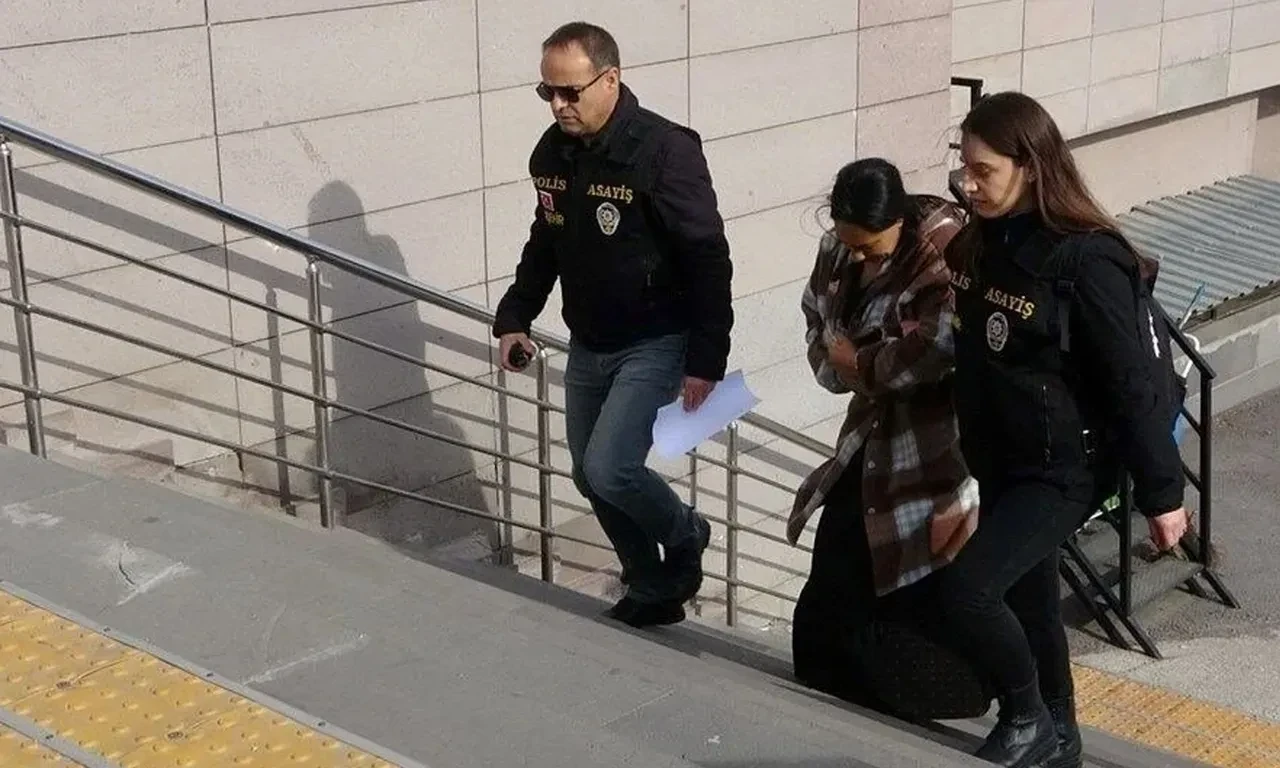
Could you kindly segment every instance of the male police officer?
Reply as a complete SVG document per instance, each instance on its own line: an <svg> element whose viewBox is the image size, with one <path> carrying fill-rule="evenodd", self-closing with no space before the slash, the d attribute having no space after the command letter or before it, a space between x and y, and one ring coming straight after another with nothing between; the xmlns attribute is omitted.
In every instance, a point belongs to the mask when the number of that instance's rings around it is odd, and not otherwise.
<svg viewBox="0 0 1280 768"><path fill-rule="evenodd" d="M732 265L716 198L698 135L643 108L621 80L619 53L613 37L600 27L577 21L558 28L544 43L538 96L550 104L555 120L533 150L529 164L537 197L533 224L512 285L498 306L494 331L504 368L521 370L535 350L527 334L559 277L571 345L565 374L567 434L576 486L589 502L619 558L628 593L608 614L636 627L677 623L685 618L683 603L696 594L702 581L701 557L709 542L710 526L677 496L662 478L645 467L657 410L682 395L685 409L697 409L724 374L733 319L730 288Z"/></svg>

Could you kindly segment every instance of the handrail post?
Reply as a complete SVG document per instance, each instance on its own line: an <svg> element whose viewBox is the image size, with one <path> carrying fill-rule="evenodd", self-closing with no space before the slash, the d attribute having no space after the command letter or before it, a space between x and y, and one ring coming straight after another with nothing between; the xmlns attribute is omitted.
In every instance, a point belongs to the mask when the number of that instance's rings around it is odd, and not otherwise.
<svg viewBox="0 0 1280 768"><path fill-rule="evenodd" d="M731 627L738 624L738 590L737 586L738 572L738 472L739 450L739 429L737 421L728 426L726 470L726 518L728 523L726 533L726 624Z"/></svg>
<svg viewBox="0 0 1280 768"><path fill-rule="evenodd" d="M497 557L497 564L506 568L514 564L514 542L515 530L510 521L514 520L514 503L512 463L508 457L512 454L511 437L510 398L507 390L509 378L505 369L498 367L497 382L501 389L497 394L498 420L499 429L498 438L498 449L504 458L499 459L495 465L499 485L500 503L503 518L507 521L499 527L500 542Z"/></svg>
<svg viewBox="0 0 1280 768"><path fill-rule="evenodd" d="M1119 550L1120 590L1119 603L1124 616L1129 617L1132 612L1132 563L1133 533L1132 529L1133 501L1131 480L1127 471L1121 473L1119 518Z"/></svg>
<svg viewBox="0 0 1280 768"><path fill-rule="evenodd" d="M1199 377L1201 386L1200 407L1200 432L1199 436L1200 482L1199 496L1200 500L1200 549L1201 561L1205 568L1213 568L1211 543L1212 515L1212 430L1213 412L1212 395L1214 372L1201 369Z"/></svg>
<svg viewBox="0 0 1280 768"><path fill-rule="evenodd" d="M27 280L20 223L6 218L3 223L11 291L14 301L18 303L14 308L16 338L23 385L33 393L23 393L30 452L44 459L47 455L35 355L32 319L28 309ZM12 149L6 137L0 135L0 211L15 217L19 214Z"/></svg>
<svg viewBox="0 0 1280 768"><path fill-rule="evenodd" d="M554 583L554 558L552 529L553 525L552 502L552 476L548 469L551 461L550 412L548 405L550 394L548 363L548 354L545 347L540 347L536 359L536 383L538 400L537 429L539 477L540 546L541 576L544 582Z"/></svg>
<svg viewBox="0 0 1280 768"><path fill-rule="evenodd" d="M696 509L698 504L698 456L696 452L689 453L689 482L690 486L689 501L690 506Z"/></svg>
<svg viewBox="0 0 1280 768"><path fill-rule="evenodd" d="M317 474L321 527L328 529L335 527L335 517L332 502L332 483L329 451L330 441L330 429L326 377L325 335L323 327L320 262L310 258L307 269L307 278L309 289L308 311L312 326L310 330L312 387L316 400L313 405L315 436L315 464L324 471Z"/></svg>

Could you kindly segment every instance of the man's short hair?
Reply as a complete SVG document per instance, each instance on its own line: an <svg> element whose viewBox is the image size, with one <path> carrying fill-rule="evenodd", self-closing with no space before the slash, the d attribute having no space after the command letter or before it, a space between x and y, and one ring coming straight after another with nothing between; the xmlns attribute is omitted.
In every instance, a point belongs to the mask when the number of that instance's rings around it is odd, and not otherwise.
<svg viewBox="0 0 1280 768"><path fill-rule="evenodd" d="M543 43L543 51L558 48L563 49L575 44L581 47L597 71L602 71L614 67L620 67L620 56L618 46L612 35L601 27L583 21L575 21L563 25L554 31Z"/></svg>

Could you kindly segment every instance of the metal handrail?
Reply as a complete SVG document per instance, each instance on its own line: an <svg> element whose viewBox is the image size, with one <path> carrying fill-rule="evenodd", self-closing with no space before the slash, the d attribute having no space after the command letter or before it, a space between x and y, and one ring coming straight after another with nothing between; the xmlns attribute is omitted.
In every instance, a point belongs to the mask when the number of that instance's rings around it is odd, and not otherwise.
<svg viewBox="0 0 1280 768"><path fill-rule="evenodd" d="M0 388L23 395L32 453L45 456L42 399L94 412L311 473L318 479L321 522L326 528L335 525L330 506L332 481L346 482L505 526L509 546L509 530L519 528L541 537L542 577L554 581L553 539L608 550L608 546L558 532L552 524L551 478L571 475L551 465L550 415L565 410L549 399L548 350L567 352L569 342L554 334L536 330L531 336L542 346L536 364L537 396L530 397L504 386L475 379L417 357L330 327L322 320L319 264L325 264L413 299L491 326L495 315L490 310L248 214L0 116L0 218L9 259L12 299L0 297L0 304L14 310L22 383L0 380ZM29 302L21 233L26 228L151 271L300 325L311 335L312 391L290 386ZM303 317L20 215L10 141L188 209L307 257L308 317ZM309 463L40 389L30 322L35 315L185 361L310 402L315 410L315 462ZM326 395L324 337L328 335L538 407L538 460L474 444L365 409L345 404ZM329 462L329 416L335 410L470 450L538 471L540 519L536 525L493 514L333 469ZM737 570L738 553L738 533L785 545L788 539L738 522L738 481L745 477L788 492L794 487L741 467L742 440L737 423L729 428L725 460L691 452L689 478L691 503L696 503L700 462L726 470L726 517L703 515L726 529L726 573L706 575L725 584L726 622L735 624L739 610L737 587L792 602L796 598L765 586L738 579ZM825 459L835 455L833 447L768 418L750 413L741 421L771 437L800 446Z"/></svg>
<svg viewBox="0 0 1280 768"><path fill-rule="evenodd" d="M496 321L494 312L483 306L432 287L419 281L333 247L300 235L280 226L108 158L103 157L13 120L0 116L0 136L5 136L33 150L203 214L268 241L412 298L490 326ZM757 414L746 414L741 421L768 434L811 449L820 446L823 451L831 451L828 447L796 430ZM560 352L568 352L569 340L548 331L535 329L530 336L541 345Z"/></svg>

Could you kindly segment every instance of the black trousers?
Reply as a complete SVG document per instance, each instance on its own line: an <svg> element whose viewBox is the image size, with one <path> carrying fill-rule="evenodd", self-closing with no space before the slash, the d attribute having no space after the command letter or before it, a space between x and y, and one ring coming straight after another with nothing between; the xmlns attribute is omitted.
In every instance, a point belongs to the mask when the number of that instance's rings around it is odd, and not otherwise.
<svg viewBox="0 0 1280 768"><path fill-rule="evenodd" d="M940 604L960 649L1003 696L1038 679L1042 697L1048 702L1073 695L1069 653L1060 609L1059 548L1090 514L1089 494L1068 493L1061 487L1033 480L1005 484L987 482L981 485L982 505L978 529L950 566L939 571Z"/></svg>
<svg viewBox="0 0 1280 768"><path fill-rule="evenodd" d="M883 596L876 596L861 497L861 454L830 492L818 523L810 573L797 601L792 624L792 645L795 674L803 684L862 706L907 719L974 717L987 711L992 691L951 644L949 627L938 606L937 573Z"/></svg>

